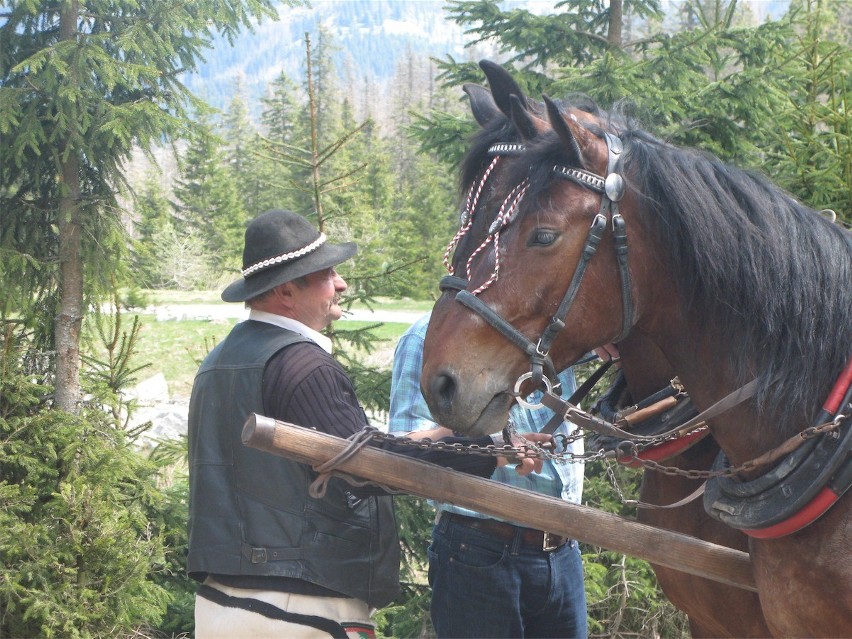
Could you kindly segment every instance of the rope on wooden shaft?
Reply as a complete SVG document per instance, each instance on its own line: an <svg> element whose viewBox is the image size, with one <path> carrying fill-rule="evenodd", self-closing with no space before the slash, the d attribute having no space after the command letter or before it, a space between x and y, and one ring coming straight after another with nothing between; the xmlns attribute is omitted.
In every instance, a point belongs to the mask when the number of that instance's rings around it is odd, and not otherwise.
<svg viewBox="0 0 852 639"><path fill-rule="evenodd" d="M386 492L396 494L401 492L375 482L360 480L345 473L335 472L338 467L350 459L374 438L375 433L380 432L374 427L368 426L347 438L349 444L335 456L325 462L312 466L313 470L318 473L318 477L310 484L308 491L310 496L317 499L323 498L327 491L328 483L333 476L337 476L354 486L376 485Z"/></svg>

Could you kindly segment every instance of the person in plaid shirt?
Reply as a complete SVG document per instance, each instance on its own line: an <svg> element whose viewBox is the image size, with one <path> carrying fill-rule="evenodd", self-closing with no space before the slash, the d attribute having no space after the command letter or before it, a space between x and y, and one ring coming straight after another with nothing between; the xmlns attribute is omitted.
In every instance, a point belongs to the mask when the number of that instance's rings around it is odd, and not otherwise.
<svg viewBox="0 0 852 639"><path fill-rule="evenodd" d="M429 583L432 588L431 617L438 638L461 637L587 637L587 617L581 558L577 541L492 518L470 510L447 504L435 503L436 519L429 551ZM420 391L423 345L429 318L428 313L412 325L399 340L394 353L388 430L392 433L407 433L432 429L437 426ZM520 476L510 465L497 469L491 478L496 481L578 504L582 500L583 464L546 461L541 472ZM511 419L517 433L536 432L554 415L547 407L527 409L517 405L511 410ZM565 395L569 395L577 388L573 370L569 368L559 374ZM571 443L569 452L580 455L583 451L582 438ZM573 425L563 423L558 432L573 431ZM533 404L538 403L534 394L528 401Z"/></svg>

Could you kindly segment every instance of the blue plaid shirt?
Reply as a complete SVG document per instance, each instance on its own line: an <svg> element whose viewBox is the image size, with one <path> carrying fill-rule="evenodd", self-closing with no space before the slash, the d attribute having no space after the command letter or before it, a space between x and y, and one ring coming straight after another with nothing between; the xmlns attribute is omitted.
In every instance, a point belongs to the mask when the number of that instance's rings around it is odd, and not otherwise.
<svg viewBox="0 0 852 639"><path fill-rule="evenodd" d="M395 349L392 376L389 421L388 428L390 433L404 433L434 428L436 424L420 391L420 375L424 340L430 314L427 314L412 325L401 337ZM581 502L584 470L583 463L557 463L545 461L542 472L523 476L518 475L513 465L497 468L491 478L503 483L550 496L559 497L569 502L577 504ZM511 410L511 417L518 432L537 432L553 416L553 412L545 406L531 411L516 404ZM569 368L559 374L565 396L572 394L576 387L573 370ZM434 503L438 513L445 510L471 516L485 516L470 510L447 504ZM581 455L584 449L582 438L570 443L570 452ZM556 432L574 431L573 425L563 423ZM531 403L538 403L535 393L527 400Z"/></svg>

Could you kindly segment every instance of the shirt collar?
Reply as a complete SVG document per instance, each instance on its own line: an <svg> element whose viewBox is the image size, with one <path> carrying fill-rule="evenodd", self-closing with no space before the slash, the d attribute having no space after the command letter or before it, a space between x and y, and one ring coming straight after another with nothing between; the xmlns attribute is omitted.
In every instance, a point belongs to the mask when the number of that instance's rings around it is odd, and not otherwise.
<svg viewBox="0 0 852 639"><path fill-rule="evenodd" d="M249 319L275 325L292 331L313 341L330 354L332 353L332 342L328 337L322 334L294 319L263 311L251 309L249 315Z"/></svg>

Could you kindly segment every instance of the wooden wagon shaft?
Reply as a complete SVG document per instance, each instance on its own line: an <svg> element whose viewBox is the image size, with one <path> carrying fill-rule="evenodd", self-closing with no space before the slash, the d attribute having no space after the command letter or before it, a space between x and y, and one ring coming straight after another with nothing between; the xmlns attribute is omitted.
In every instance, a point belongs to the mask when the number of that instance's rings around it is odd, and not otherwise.
<svg viewBox="0 0 852 639"><path fill-rule="evenodd" d="M339 471L419 496L472 509L488 515L513 521L532 528L545 530L664 566L748 590L756 591L749 557L746 553L591 508L578 505L449 469L398 454L367 446L337 467ZM314 466L332 459L349 445L344 439L292 424L253 414L243 426L242 440L245 445Z"/></svg>

